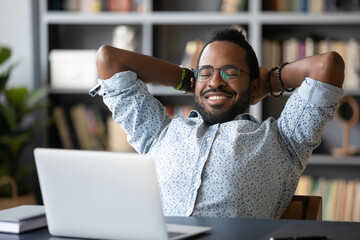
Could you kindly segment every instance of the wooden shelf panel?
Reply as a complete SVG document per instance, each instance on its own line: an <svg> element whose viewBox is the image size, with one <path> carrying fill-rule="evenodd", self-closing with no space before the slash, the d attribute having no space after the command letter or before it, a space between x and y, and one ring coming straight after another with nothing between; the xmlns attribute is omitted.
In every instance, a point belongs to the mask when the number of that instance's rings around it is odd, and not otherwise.
<svg viewBox="0 0 360 240"><path fill-rule="evenodd" d="M309 160L308 164L311 165L321 165L350 166L356 166L360 167L360 156L350 156L336 157L331 155L323 154L314 154Z"/></svg>

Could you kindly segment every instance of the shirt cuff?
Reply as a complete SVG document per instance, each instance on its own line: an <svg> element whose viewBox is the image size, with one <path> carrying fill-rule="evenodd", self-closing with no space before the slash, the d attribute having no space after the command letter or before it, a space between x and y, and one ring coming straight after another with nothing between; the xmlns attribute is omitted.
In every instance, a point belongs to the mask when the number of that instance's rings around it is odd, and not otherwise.
<svg viewBox="0 0 360 240"><path fill-rule="evenodd" d="M298 95L299 93L300 97L312 104L322 107L328 107L339 103L340 99L343 97L344 91L343 89L329 84L306 77L304 82L301 85L298 90Z"/></svg>
<svg viewBox="0 0 360 240"><path fill-rule="evenodd" d="M120 72L115 74L110 78L106 80L98 79L98 84L89 90L89 94L94 97L97 93L98 94L103 97L104 93L106 93L113 92L111 91L117 90L121 90L127 88L131 86L136 82L137 78L137 74L134 72L129 70L129 71Z"/></svg>

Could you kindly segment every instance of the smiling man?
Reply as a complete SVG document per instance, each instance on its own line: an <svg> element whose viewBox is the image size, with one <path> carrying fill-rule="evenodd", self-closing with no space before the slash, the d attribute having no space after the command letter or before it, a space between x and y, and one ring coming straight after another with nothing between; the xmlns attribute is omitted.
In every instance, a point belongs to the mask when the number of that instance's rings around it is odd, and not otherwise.
<svg viewBox="0 0 360 240"><path fill-rule="evenodd" d="M227 41L219 41L218 40L208 44L202 53L196 70L197 80L197 84L195 90L195 96L196 108L205 121L211 124L226 122L234 119L238 114L247 112L250 104L251 86L249 65L246 63L247 53L249 51L249 56L255 58L255 55L250 47L248 51L243 47L248 45L242 37L243 42L238 43ZM255 63L256 68L252 71L258 76L258 64Z"/></svg>
<svg viewBox="0 0 360 240"><path fill-rule="evenodd" d="M201 52L195 72L156 58L103 45L98 51L97 64L100 77L99 84L92 94L100 93L105 103L112 112L114 120L119 123L128 135L129 142L139 153L152 155L155 159L162 202L165 215L172 216L240 217L255 218L279 218L287 207L294 193L300 176L313 150L319 145L325 124L332 119L343 93L344 64L342 58L334 52L308 57L268 70L259 66L254 51L241 33L233 28L216 30ZM149 93L144 83L157 83L193 92L195 96L196 110L190 112L188 117L175 117L171 119L166 113L164 106ZM291 91L296 88L278 120L271 117L260 123L248 113L249 106L256 103L269 95L279 98L284 91Z"/></svg>

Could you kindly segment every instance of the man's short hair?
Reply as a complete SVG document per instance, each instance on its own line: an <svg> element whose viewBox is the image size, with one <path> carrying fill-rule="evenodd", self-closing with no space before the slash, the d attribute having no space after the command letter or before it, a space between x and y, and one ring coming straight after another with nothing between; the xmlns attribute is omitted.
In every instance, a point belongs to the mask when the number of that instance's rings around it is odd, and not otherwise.
<svg viewBox="0 0 360 240"><path fill-rule="evenodd" d="M245 61L248 65L250 73L250 79L253 80L259 78L259 67L258 60L255 53L253 49L246 39L242 31L237 29L233 27L224 27L226 28L221 28L214 31L211 36L209 40L205 45L201 51L197 62L197 66L198 66L200 58L206 46L211 43L217 41L229 41L234 43L238 45L246 50L246 57Z"/></svg>

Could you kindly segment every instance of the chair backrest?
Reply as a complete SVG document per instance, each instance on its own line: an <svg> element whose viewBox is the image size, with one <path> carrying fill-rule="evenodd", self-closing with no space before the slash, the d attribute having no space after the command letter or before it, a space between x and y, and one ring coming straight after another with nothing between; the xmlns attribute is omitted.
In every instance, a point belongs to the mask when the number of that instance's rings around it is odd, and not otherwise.
<svg viewBox="0 0 360 240"><path fill-rule="evenodd" d="M291 202L288 207L287 209L282 216L281 219L295 219L302 220L300 219L307 220L322 220L322 198L319 196L312 196L294 195Z"/></svg>

